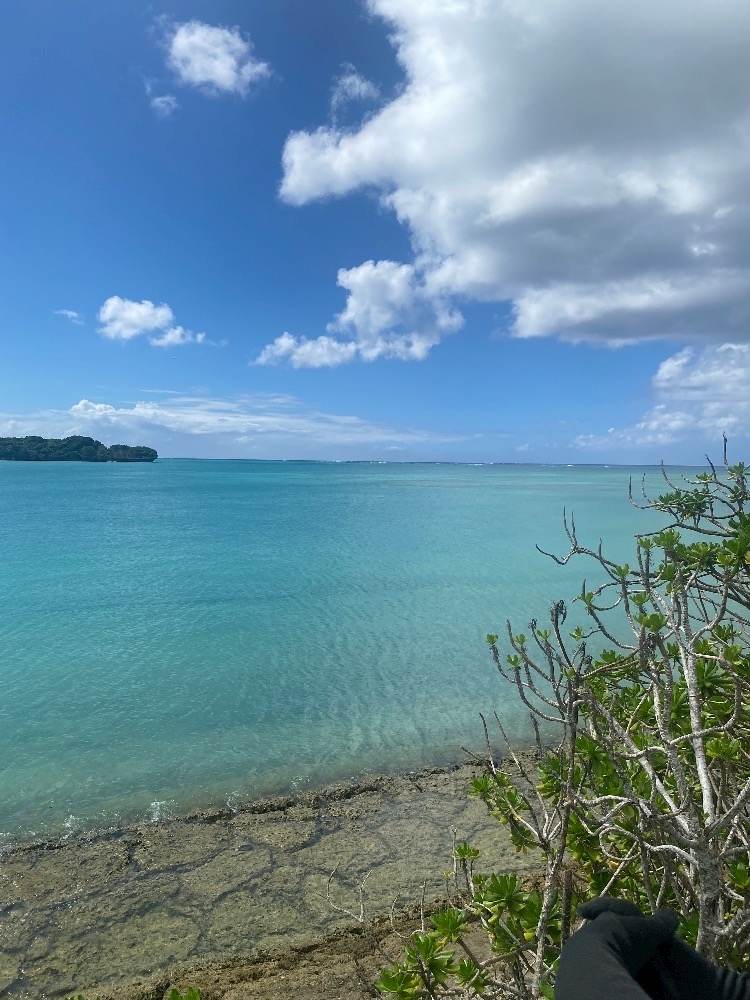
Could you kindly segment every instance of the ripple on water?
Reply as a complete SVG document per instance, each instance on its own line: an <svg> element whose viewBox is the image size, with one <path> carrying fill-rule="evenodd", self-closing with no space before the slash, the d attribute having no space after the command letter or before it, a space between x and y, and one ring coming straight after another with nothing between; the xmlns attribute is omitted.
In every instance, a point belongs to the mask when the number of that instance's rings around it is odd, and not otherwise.
<svg viewBox="0 0 750 1000"><path fill-rule="evenodd" d="M155 803L176 812L354 774L453 760L461 743L482 744L478 712L501 709L513 738L526 736L527 717L492 667L483 638L488 631L503 632L506 617L524 626L531 617L543 617L552 599L575 594L588 567L558 568L534 550L534 541L549 549L562 550L561 507L574 508L582 539L613 538L613 557L626 559L632 534L648 526L627 501L627 480L633 470L486 466L428 466L174 461L139 467L1 463L2 543L0 645L0 838L62 834L72 816L78 830L146 817Z"/></svg>

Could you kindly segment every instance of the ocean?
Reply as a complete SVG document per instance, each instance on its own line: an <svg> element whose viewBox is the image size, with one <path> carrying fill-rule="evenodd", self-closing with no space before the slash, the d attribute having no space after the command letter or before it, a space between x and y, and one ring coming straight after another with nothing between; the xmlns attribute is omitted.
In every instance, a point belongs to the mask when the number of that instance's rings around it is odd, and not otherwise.
<svg viewBox="0 0 750 1000"><path fill-rule="evenodd" d="M633 535L659 525L654 513L637 511L628 502L628 479L639 485L643 473L654 494L664 490L658 468L159 460L153 465L0 462L0 844L167 816L374 772L447 764L462 759L461 746L482 747L481 713L499 712L513 741L530 740L529 717L493 666L484 635L546 619L552 601L573 599L596 567L580 559L562 568L535 550L535 543L562 555L568 548L562 525L563 507L575 512L581 542L595 546L600 538L617 561L633 560ZM572 603L570 622L583 619Z"/></svg>

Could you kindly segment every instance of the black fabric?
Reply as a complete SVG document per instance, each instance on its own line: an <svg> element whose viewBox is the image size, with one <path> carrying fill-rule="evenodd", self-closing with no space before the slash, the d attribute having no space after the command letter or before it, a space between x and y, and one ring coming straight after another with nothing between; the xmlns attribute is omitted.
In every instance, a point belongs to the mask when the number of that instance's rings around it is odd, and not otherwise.
<svg viewBox="0 0 750 1000"><path fill-rule="evenodd" d="M678 924L677 914L671 910L662 910L646 918L632 902L600 896L581 905L577 913L589 922L568 940L562 950L555 987L555 1000L698 1000L750 1000L750 973L738 974L715 966L674 935Z"/></svg>

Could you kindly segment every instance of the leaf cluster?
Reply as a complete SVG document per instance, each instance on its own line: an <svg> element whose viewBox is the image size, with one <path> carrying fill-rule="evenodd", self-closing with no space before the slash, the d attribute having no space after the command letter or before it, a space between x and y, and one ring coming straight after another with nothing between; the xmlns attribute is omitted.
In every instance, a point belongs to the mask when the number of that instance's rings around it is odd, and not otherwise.
<svg viewBox="0 0 750 1000"><path fill-rule="evenodd" d="M477 963L468 949L463 936L468 926L469 916L465 910L444 907L431 918L432 929L428 931L416 931L405 948L405 960L383 970L375 985L380 992L398 1000L407 1000L427 996L434 996L436 990L447 987L452 984L462 988L470 988L481 997L489 983L489 976ZM449 947L457 942L465 952L465 957L457 957L455 948Z"/></svg>

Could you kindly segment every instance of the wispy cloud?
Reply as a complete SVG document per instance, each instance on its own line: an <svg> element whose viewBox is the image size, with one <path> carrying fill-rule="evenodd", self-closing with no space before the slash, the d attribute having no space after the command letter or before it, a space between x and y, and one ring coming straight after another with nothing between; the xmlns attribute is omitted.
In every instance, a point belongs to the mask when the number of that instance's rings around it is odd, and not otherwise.
<svg viewBox="0 0 750 1000"><path fill-rule="evenodd" d="M342 109L348 104L355 101L372 101L378 98L380 94L379 88L360 74L353 65L348 63L344 65L342 74L334 82L331 94L331 113L334 121Z"/></svg>
<svg viewBox="0 0 750 1000"><path fill-rule="evenodd" d="M270 68L268 64L255 58L252 53L252 44L249 38L243 36L238 27L229 28L210 25L197 20L171 25L166 38L168 67L175 73L180 83L198 88L211 95L232 93L244 96L252 85L270 74Z"/></svg>
<svg viewBox="0 0 750 1000"><path fill-rule="evenodd" d="M172 115L180 106L175 96L171 93L159 94L155 93L155 88L154 81L144 77L143 82L145 91L152 109L158 117L166 119Z"/></svg>
<svg viewBox="0 0 750 1000"><path fill-rule="evenodd" d="M163 400L139 400L122 406L83 399L66 410L47 410L24 414L0 413L0 434L14 437L32 433L58 437L74 433L89 434L108 442L122 440L150 444L168 453L213 457L242 456L287 457L302 456L326 458L337 452L364 454L393 447L420 447L467 440L467 435L440 434L418 429L392 427L349 415L332 414L308 408L293 397L276 394L257 394L230 398L215 398L208 396L171 396Z"/></svg>
<svg viewBox="0 0 750 1000"><path fill-rule="evenodd" d="M179 104L175 96L170 94L153 96L150 101L150 105L159 117L168 118L179 108Z"/></svg>
<svg viewBox="0 0 750 1000"><path fill-rule="evenodd" d="M71 322L77 325L82 325L84 322L84 317L76 311L68 309L56 309L53 314L65 317Z"/></svg>
<svg viewBox="0 0 750 1000"><path fill-rule="evenodd" d="M180 346L191 343L196 343L201 344L206 342L206 337L204 333L199 333L195 334L188 330L185 330L181 325L167 328L160 336L150 338L150 342L153 346L166 348Z"/></svg>
<svg viewBox="0 0 750 1000"><path fill-rule="evenodd" d="M99 310L98 317L101 324L99 331L107 339L128 341L140 336L150 334L149 343L156 347L174 347L192 343L202 344L209 343L204 333L195 333L175 324L173 310L166 304L155 305L151 300L136 301L114 296L107 299Z"/></svg>

